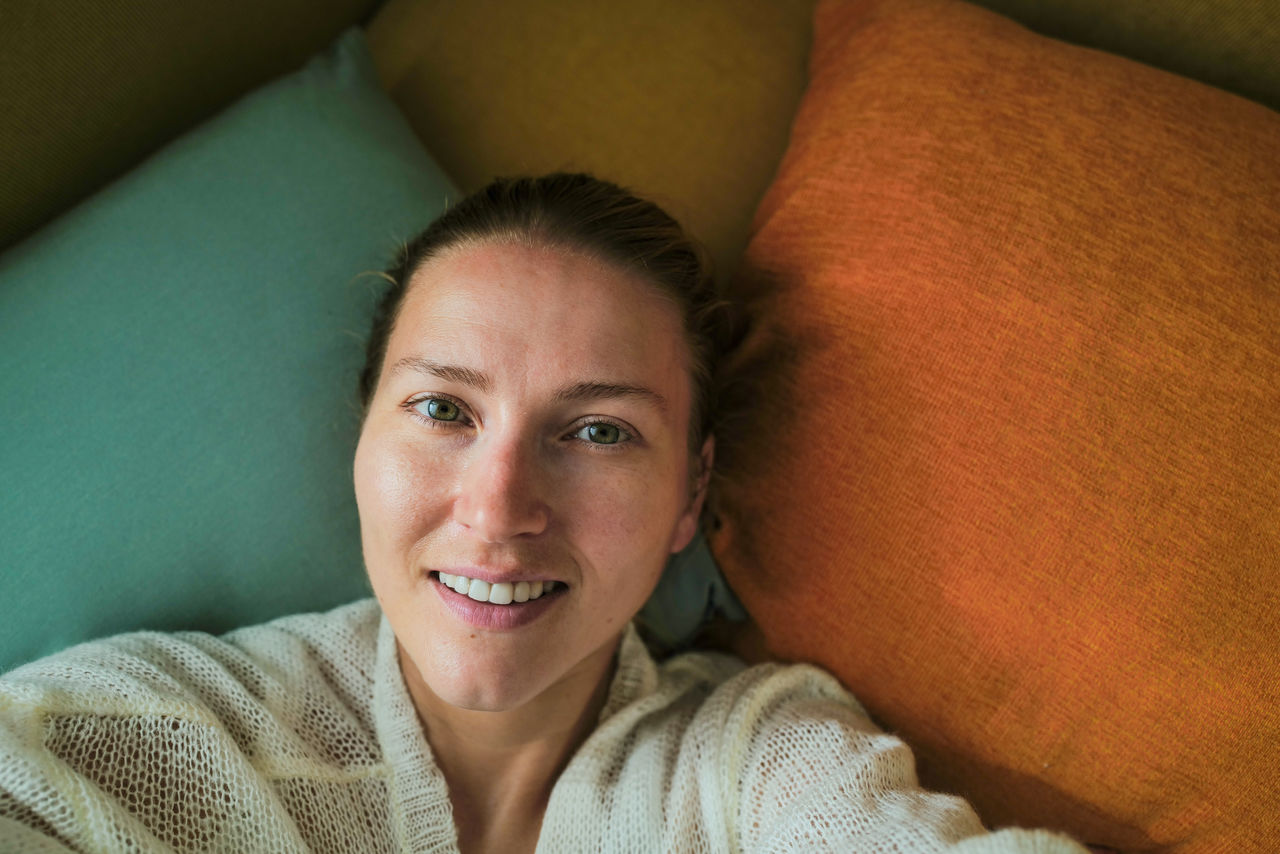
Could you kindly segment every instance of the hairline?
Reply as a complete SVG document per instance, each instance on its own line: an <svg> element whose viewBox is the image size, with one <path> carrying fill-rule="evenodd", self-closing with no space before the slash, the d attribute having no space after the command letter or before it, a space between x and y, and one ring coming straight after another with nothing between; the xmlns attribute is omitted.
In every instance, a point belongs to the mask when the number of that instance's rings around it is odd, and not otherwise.
<svg viewBox="0 0 1280 854"><path fill-rule="evenodd" d="M523 225L476 226L438 245L417 259L413 267L404 269L401 294L387 330L380 374L386 372L386 349L397 327L415 276L428 265L458 253L488 245L520 246L533 249L554 249L607 266L646 282L650 293L656 295L676 312L681 333L686 345L685 366L690 386L691 405L689 414L688 441L690 453L696 456L711 433L710 427L704 425L707 414L703 410L708 401L702 400L703 376L708 370L697 350L695 331L689 327L687 312L678 295L657 275L648 271L644 265L592 245L584 238L562 235L539 223ZM378 377L368 403L370 406L382 379Z"/></svg>

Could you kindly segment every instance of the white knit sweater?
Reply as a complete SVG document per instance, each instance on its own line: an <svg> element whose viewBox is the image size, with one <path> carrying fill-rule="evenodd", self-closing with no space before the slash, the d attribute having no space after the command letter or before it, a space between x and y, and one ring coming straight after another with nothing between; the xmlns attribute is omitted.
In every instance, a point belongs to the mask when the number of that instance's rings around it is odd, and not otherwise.
<svg viewBox="0 0 1280 854"><path fill-rule="evenodd" d="M398 667L394 635L372 598L324 613L294 616L225 635L137 633L82 645L0 677L0 852L226 851L230 852L457 851L446 781L434 763ZM542 826L538 852L612 852L831 851L1081 852L1075 844L1049 833L1008 830L988 836L963 800L921 791L905 744L879 731L834 679L813 667L764 665L747 669L729 657L699 652L655 664L633 629L628 629L599 726L578 751L554 787Z"/></svg>

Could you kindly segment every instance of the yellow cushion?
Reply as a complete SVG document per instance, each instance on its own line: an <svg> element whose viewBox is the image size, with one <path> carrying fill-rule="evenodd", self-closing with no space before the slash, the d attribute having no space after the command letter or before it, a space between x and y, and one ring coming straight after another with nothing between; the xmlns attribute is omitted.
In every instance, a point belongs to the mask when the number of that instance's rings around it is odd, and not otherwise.
<svg viewBox="0 0 1280 854"><path fill-rule="evenodd" d="M1047 825L1120 850L1262 851L1279 839L1280 645L1280 116L1251 101L1120 58L1042 38L993 13L953 0L826 1L818 7L811 76L779 174L758 211L747 262L774 280L758 344L781 340L790 362L750 399L759 420L744 446L723 450L742 467L721 493L725 525L711 540L728 578L778 656L816 661L836 672L882 722L916 747L926 783L968 796L989 823Z"/></svg>
<svg viewBox="0 0 1280 854"><path fill-rule="evenodd" d="M492 0L451 3L392 0L369 25L369 42L385 84L431 152L464 192L474 190L496 175L582 169L623 184L663 205L707 244L722 272L738 262L752 214L785 148L788 128L804 85L813 0L772 0L762 3L631 0L613 3L583 0L514 3Z"/></svg>

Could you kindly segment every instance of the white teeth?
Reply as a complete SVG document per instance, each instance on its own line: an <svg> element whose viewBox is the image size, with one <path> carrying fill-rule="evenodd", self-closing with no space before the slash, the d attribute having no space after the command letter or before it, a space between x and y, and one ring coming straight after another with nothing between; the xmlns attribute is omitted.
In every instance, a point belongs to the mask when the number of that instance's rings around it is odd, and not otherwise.
<svg viewBox="0 0 1280 854"><path fill-rule="evenodd" d="M477 601L501 605L531 601L556 589L556 581L522 581L514 583L503 582L491 584L487 582L452 573L439 572L438 576L441 583L457 592Z"/></svg>
<svg viewBox="0 0 1280 854"><path fill-rule="evenodd" d="M490 589L490 583L477 579L471 579L467 593L470 599L482 602L487 602Z"/></svg>
<svg viewBox="0 0 1280 854"><path fill-rule="evenodd" d="M512 603L513 598L513 585L509 583L496 583L490 586L488 601L494 604L504 605Z"/></svg>

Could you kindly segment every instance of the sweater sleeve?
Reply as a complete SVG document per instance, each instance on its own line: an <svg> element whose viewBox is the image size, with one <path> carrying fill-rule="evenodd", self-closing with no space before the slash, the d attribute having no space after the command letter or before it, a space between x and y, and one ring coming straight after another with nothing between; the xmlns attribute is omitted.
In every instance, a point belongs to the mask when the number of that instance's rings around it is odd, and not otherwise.
<svg viewBox="0 0 1280 854"><path fill-rule="evenodd" d="M1065 837L1041 831L1008 830L987 834L971 807L960 798L921 789L910 750L900 739L879 730L852 696L832 676L812 666L765 666L748 669L734 680L736 699L721 730L724 777L721 783L736 839L731 840L734 850L769 852L797 851L946 852L953 854L1084 854L1085 849Z"/></svg>
<svg viewBox="0 0 1280 854"><path fill-rule="evenodd" d="M235 833L242 814L253 814L257 828L279 825L270 793L230 729L239 722L228 714L221 719L207 700L216 699L250 714L261 710L244 702L248 692L224 670L230 658L215 656L216 638L138 633L85 644L10 672L0 682L0 851L119 851L171 851L209 847Z"/></svg>
<svg viewBox="0 0 1280 854"><path fill-rule="evenodd" d="M131 633L80 645L0 676L0 852L74 851L83 852L394 850L387 776L365 702L377 611L372 603L340 608L323 615L298 615L217 638L202 633Z"/></svg>
<svg viewBox="0 0 1280 854"><path fill-rule="evenodd" d="M54 838L27 826L14 819L8 818L0 813L0 843L5 854L73 854L74 850Z"/></svg>

